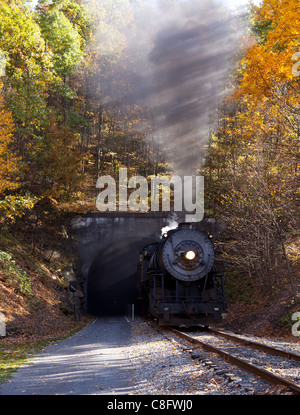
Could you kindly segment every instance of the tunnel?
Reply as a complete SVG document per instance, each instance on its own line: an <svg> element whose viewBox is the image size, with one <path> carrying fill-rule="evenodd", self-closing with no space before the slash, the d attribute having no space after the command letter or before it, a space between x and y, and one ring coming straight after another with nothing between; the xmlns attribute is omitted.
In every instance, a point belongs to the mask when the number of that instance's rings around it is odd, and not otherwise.
<svg viewBox="0 0 300 415"><path fill-rule="evenodd" d="M146 245L146 240L137 239L133 237L128 237L113 241L106 247L100 250L92 264L88 273L87 292L87 310L89 314L97 316L102 315L117 315L126 314L128 308L128 304L134 304L137 294L137 281L136 274L139 257L139 252L142 246Z"/></svg>
<svg viewBox="0 0 300 415"><path fill-rule="evenodd" d="M137 277L136 273L141 249L146 245L160 239L162 227L168 225L170 221L166 214L158 213L109 213L90 214L76 221L76 229L77 249L82 271L82 283L84 294L84 302L83 309L89 314L94 316L109 315L124 315L128 309L128 305L135 303L137 292Z"/></svg>

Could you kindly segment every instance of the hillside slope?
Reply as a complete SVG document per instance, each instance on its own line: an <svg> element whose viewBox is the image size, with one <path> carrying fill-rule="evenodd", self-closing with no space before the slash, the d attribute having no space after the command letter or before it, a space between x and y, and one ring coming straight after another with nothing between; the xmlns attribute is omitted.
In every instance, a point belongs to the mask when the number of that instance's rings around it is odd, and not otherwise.
<svg viewBox="0 0 300 415"><path fill-rule="evenodd" d="M31 217L21 221L12 228L3 229L0 238L0 312L4 313L6 322L7 340L26 338L48 338L63 335L86 322L86 317L79 318L78 307L76 322L74 317L73 296L69 289L69 275L74 279L75 256L70 247L69 238L60 219L53 220L53 215L51 221L38 223L38 226L33 225Z"/></svg>

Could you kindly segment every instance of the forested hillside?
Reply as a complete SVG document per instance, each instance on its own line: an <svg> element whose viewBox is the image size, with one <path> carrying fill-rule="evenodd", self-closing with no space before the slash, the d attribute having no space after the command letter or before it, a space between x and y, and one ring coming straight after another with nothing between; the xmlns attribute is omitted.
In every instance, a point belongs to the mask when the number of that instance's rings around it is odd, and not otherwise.
<svg viewBox="0 0 300 415"><path fill-rule="evenodd" d="M162 131L157 128L157 113L146 103L152 86L146 56L158 62L161 57L150 52L154 47L146 33L154 32L159 20L157 12L151 2L131 0L40 0L36 3L24 0L2 0L0 6L0 46L3 68L0 88L0 311L7 312L7 298L10 302L9 315L25 315L47 303L52 310L57 302L59 287L64 285L62 268L72 261L65 252L57 259L50 254L64 243L64 214L95 210L96 184L98 176L108 174L118 178L119 167L127 167L129 175L171 175L174 169L169 157ZM298 0L263 0L260 8L255 6L242 14L243 29L230 64L225 95L210 116L212 123L201 139L199 159L192 150L188 159L205 178L205 213L227 225L218 242L218 250L227 264L227 300L250 312L266 305L282 304L276 320L276 329L290 330L290 315L295 312L299 287L299 142L300 120L299 110L300 76L295 69L295 53L300 52L300 13ZM190 102L197 102L186 95L191 116L178 112L177 120L192 125L199 115L199 108L190 108ZM183 140L176 143L178 154L187 153L189 148ZM51 291L49 297L34 299L43 291L39 283ZM166 0L163 7L179 7L182 1ZM221 68L225 57L219 53L216 65ZM223 36L226 31L221 28L217 36ZM199 36L206 41L206 31Z"/></svg>
<svg viewBox="0 0 300 415"><path fill-rule="evenodd" d="M96 210L96 182L98 177L105 174L118 175L119 167L127 166L129 175L140 174L146 176L165 172L168 167L163 161L162 151L152 138L145 140L151 133L153 122L145 107L137 105L135 98L141 89L140 71L135 68L133 60L139 60L138 51L130 49L125 32L138 32L145 28L134 24L134 10L138 13L139 7L128 0L83 1L79 0L42 0L33 2L22 0L4 0L0 6L0 49L1 53L0 140L0 230L0 311L5 313L9 333L43 335L72 326L73 308L67 293L68 281L65 276L70 268L76 268L76 260L71 254L65 227L66 215ZM70 321L63 316L70 316Z"/></svg>
<svg viewBox="0 0 300 415"><path fill-rule="evenodd" d="M229 295L246 303L254 302L253 309L257 306L257 299L263 294L269 304L280 303L293 310L299 294L299 118L299 96L300 78L296 71L294 54L299 52L299 5L297 1L272 1L263 1L261 8L255 7L249 15L251 31L245 40L235 69L231 77L232 92L220 106L218 112L218 127L210 140L204 173L206 180L206 207L211 214L223 219L229 225L226 238L222 243L221 250L232 266L230 271L236 276L231 281L233 292ZM267 320L277 319L269 315ZM275 305L272 312L277 313Z"/></svg>
<svg viewBox="0 0 300 415"><path fill-rule="evenodd" d="M10 184L2 185L4 200L10 201L11 209L18 203L18 210L43 198L47 198L56 204L94 199L96 178L106 172L115 172L122 163L134 170L141 169L146 173L158 168L159 158L156 150L142 140L146 133L134 129L135 124L140 123L147 117L142 109L128 103L122 106L112 101L113 89L117 89L122 97L127 91L120 92L134 87L134 68L130 68L127 75L125 67L131 63L126 55L126 40L121 28L132 24L132 12L129 1L88 2L89 8L83 1L70 0L66 1L40 1L34 10L26 1L3 1L1 7L0 48L5 55L6 68L3 80L2 94L8 113L12 111L11 126L14 138L12 149L17 162L7 167L12 171ZM5 191L11 191L12 184L20 189L13 194L18 197L15 201L5 198ZM18 161L18 175L13 175Z"/></svg>

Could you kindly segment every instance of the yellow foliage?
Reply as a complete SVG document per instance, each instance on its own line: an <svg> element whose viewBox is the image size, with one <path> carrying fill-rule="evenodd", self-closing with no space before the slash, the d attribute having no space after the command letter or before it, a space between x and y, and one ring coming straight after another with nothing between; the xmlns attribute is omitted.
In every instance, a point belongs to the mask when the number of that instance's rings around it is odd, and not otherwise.
<svg viewBox="0 0 300 415"><path fill-rule="evenodd" d="M288 81L294 84L299 91L298 81L293 74L292 70L294 63L293 58L294 52L300 52L299 39L300 41L300 12L298 0L264 0L260 7L254 6L253 10L254 12L253 23L257 29L258 35L258 40L253 46L249 48L242 65L245 69L238 93L240 97L246 95L251 95L251 99L256 102L264 97L275 98L282 94L280 88ZM294 88L290 88L289 91L285 91L287 96L293 95L295 92Z"/></svg>

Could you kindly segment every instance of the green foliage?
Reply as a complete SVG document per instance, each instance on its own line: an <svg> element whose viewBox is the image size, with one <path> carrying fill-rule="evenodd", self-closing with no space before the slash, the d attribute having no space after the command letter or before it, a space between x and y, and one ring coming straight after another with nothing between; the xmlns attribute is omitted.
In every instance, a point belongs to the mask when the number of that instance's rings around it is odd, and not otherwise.
<svg viewBox="0 0 300 415"><path fill-rule="evenodd" d="M5 52L7 57L6 72L7 77L6 82L6 98L10 108L13 112L14 118L18 128L23 129L23 132L33 134L42 125L46 115L46 85L50 78L50 72L52 65L51 58L51 54L47 51L44 39L42 37L40 28L34 20L34 16L33 11L21 4L5 1L0 4L0 49Z"/></svg>
<svg viewBox="0 0 300 415"><path fill-rule="evenodd" d="M26 295L31 295L32 291L31 290L31 281L26 272L22 270L22 269L15 261L10 253L4 251L0 251L0 272L6 281L12 284L17 286L21 294Z"/></svg>
<svg viewBox="0 0 300 415"><path fill-rule="evenodd" d="M58 75L65 76L73 72L82 59L83 55L81 48L81 39L79 34L72 24L61 10L54 9L40 15L38 20L42 35L51 51L52 52L54 68Z"/></svg>
<svg viewBox="0 0 300 415"><path fill-rule="evenodd" d="M22 217L28 209L32 209L39 199L35 196L27 194L24 196L19 195L15 196L11 195L5 196L3 200L0 200L0 223L11 223L15 222L17 218Z"/></svg>
<svg viewBox="0 0 300 415"><path fill-rule="evenodd" d="M267 36L269 31L272 30L272 21L256 21L253 25L252 30L253 32L256 36L260 44L265 44L267 40Z"/></svg>

